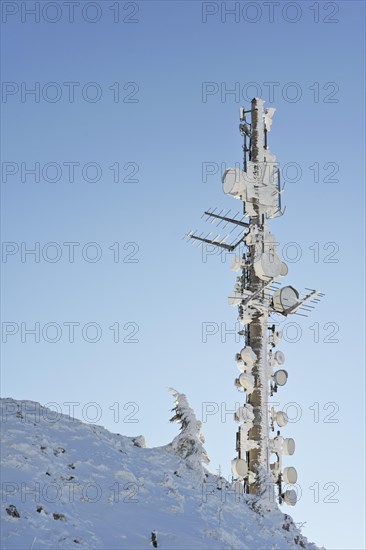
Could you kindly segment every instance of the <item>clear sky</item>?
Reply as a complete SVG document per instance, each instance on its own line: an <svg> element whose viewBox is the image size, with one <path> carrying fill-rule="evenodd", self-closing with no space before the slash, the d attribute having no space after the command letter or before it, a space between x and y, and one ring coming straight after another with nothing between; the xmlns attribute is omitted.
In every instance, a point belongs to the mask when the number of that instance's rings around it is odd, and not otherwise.
<svg viewBox="0 0 366 550"><path fill-rule="evenodd" d="M212 471L219 469L228 477L235 452L235 425L229 412L241 398L232 384L237 372L233 358L240 347L232 333L238 313L226 304L235 281L228 257L206 256L180 239L188 229L212 229L199 217L207 206L239 210L240 203L222 193L220 173L242 159L238 120L239 107L258 94L276 110L269 142L287 182L283 196L286 213L271 224L289 268L286 284L320 289L326 296L309 318L293 317L283 322L286 337L280 347L286 356L289 383L275 396L293 420L281 432L297 441L296 454L285 463L297 467L301 497L296 507L288 510L297 522L305 522L304 533L312 540L331 549L364 549L363 529L364 387L363 337L364 175L364 2L122 2L105 0L96 2L2 2L2 107L3 123L2 170L2 324L3 340L2 395L38 401L66 413L73 407L75 417L98 422L112 431L129 435L144 434L150 446L166 444L176 434L176 427L168 424L172 402L167 389L172 386L186 394L202 423Z"/></svg>

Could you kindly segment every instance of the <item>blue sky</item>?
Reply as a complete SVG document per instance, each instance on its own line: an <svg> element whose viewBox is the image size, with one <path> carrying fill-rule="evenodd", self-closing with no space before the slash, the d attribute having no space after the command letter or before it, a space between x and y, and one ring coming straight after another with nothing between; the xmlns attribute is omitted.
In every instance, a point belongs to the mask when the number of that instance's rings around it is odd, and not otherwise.
<svg viewBox="0 0 366 550"><path fill-rule="evenodd" d="M65 413L73 402L75 415L88 421L95 411L98 422L115 432L133 435L144 433L150 446L166 444L177 431L168 422L171 399L167 390L171 385L186 394L201 420L204 406L214 411L203 425L212 470L228 475L235 452L235 425L228 413L240 398L232 384L237 373L233 357L240 348L233 335L223 333L235 328L236 312L226 304L235 280L228 257L206 256L180 239L187 230L207 228L200 216L207 207L231 208L235 213L241 206L221 192L220 169L242 161L242 144L238 129L238 111L259 91L268 106L277 107L269 142L288 181L283 198L287 213L270 224L290 269L285 281L301 290L305 287L320 288L326 296L310 318L291 317L282 346L290 381L276 396L282 405L298 403L287 410L292 417L300 411L302 417L285 427L282 434L296 439L297 451L288 463L297 467L303 497L291 512L309 538L329 548L363 548L363 507L362 482L364 387L363 351L364 127L364 2L273 2L273 18L266 2L239 2L236 15L226 13L236 2L104 2L75 8L73 24L64 2L44 10L44 1L39 3L39 23L16 2L3 2L2 73L3 84L2 209L3 339L2 395L56 404ZM216 332L203 342L202 332L207 324ZM39 342L24 330L39 326ZM25 171L39 163L39 178ZM27 9L37 9L37 2L25 2ZM207 164L215 174L202 177ZM24 252L39 247L39 257ZM74 323L74 342L70 342L70 327ZM34 87L37 95L24 93ZM319 502L313 497L319 487Z"/></svg>

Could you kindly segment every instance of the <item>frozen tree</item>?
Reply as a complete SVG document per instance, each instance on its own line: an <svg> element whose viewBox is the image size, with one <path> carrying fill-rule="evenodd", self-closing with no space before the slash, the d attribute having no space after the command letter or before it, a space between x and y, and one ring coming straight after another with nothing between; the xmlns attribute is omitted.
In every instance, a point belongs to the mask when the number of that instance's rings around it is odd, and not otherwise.
<svg viewBox="0 0 366 550"><path fill-rule="evenodd" d="M208 465L209 461L207 453L203 445L205 440L201 430L202 423L196 417L195 413L190 407L187 399L185 395L178 392L174 389L170 388L174 399L175 405L173 409L174 415L169 421L173 423L180 423L180 433L174 439L170 445L173 451L181 457L187 460L190 466L195 469L203 463Z"/></svg>

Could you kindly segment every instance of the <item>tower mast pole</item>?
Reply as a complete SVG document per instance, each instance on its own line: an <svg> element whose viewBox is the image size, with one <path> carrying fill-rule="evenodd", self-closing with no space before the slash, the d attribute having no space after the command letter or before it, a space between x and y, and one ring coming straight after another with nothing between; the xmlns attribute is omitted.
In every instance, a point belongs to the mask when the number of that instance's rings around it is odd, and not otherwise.
<svg viewBox="0 0 366 550"><path fill-rule="evenodd" d="M267 361L267 328L268 316L267 312L257 312L248 326L247 335L247 345L251 347L257 357L252 370L254 377L254 390L248 397L248 403L253 406L254 419L252 429L247 433L250 439L258 443L258 447L248 451L248 469L254 472L258 471L258 466L262 465L268 473L269 468L268 445L269 432L268 417L269 387ZM254 98L251 103L251 129L250 156L251 162L255 164L254 171L260 175L264 165L264 152L263 99ZM256 274L254 268L254 261L256 253L256 248L253 244L249 247L248 290L254 293L261 290L264 286L263 282ZM262 252L266 244L264 240L265 214L262 210L259 200L254 206L255 214L250 217L250 224L258 227L259 231L258 235L260 240L259 244ZM255 494L263 490L258 479L256 484L249 484L249 492ZM243 271L243 277L246 269L244 266Z"/></svg>

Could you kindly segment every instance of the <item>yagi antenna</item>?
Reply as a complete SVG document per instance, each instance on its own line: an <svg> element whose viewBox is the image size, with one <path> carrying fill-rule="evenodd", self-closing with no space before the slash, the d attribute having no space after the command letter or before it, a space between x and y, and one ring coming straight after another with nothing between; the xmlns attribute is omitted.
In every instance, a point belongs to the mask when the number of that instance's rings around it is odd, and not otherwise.
<svg viewBox="0 0 366 550"><path fill-rule="evenodd" d="M243 241L243 237L240 238L237 242L232 244L228 244L224 243L224 242L226 238L227 240L228 236L227 234L220 242L217 238L221 235L217 235L214 239L208 239L207 236L204 238L201 237L202 233L200 236L190 233L189 233L185 235L190 239L200 241L203 243L212 245L231 251L235 250L239 244Z"/></svg>
<svg viewBox="0 0 366 550"><path fill-rule="evenodd" d="M249 228L250 224L241 220L237 220L234 218L230 218L226 216L222 216L209 211L205 211L204 213L207 217L208 219L212 218L216 219L220 219L222 221L226 221L227 223L231 223L236 225L239 226Z"/></svg>

